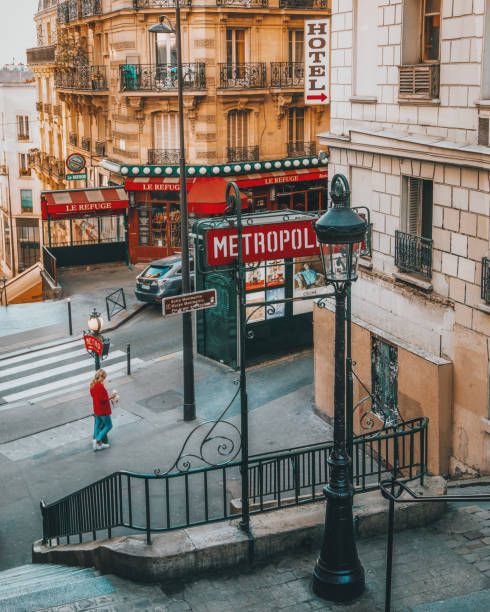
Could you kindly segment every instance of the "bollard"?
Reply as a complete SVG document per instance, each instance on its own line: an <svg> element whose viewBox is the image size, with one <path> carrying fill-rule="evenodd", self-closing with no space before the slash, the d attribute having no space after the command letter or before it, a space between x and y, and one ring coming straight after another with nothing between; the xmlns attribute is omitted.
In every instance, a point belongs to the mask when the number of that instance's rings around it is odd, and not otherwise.
<svg viewBox="0 0 490 612"><path fill-rule="evenodd" d="M130 353L130 344L128 344L127 347L127 375L130 375L131 373Z"/></svg>
<svg viewBox="0 0 490 612"><path fill-rule="evenodd" d="M68 313L69 333L70 336L73 335L72 317L71 302L70 298L68 298L67 301Z"/></svg>

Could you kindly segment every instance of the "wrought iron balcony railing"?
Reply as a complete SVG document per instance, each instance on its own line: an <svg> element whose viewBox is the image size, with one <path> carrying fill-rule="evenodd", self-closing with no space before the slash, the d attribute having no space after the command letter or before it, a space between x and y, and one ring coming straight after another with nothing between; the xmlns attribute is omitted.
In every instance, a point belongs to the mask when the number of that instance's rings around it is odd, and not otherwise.
<svg viewBox="0 0 490 612"><path fill-rule="evenodd" d="M102 0L81 0L81 18L83 19L89 17L100 15L102 14Z"/></svg>
<svg viewBox="0 0 490 612"><path fill-rule="evenodd" d="M51 114L52 110L52 105L50 104L43 104L43 109L44 113L49 114Z"/></svg>
<svg viewBox="0 0 490 612"><path fill-rule="evenodd" d="M90 152L91 148L91 139L89 138L85 138L85 137L81 139L81 148L88 152Z"/></svg>
<svg viewBox="0 0 490 612"><path fill-rule="evenodd" d="M259 157L259 146L251 146L249 147L227 147L227 158L228 162L258 161Z"/></svg>
<svg viewBox="0 0 490 612"><path fill-rule="evenodd" d="M233 7L267 7L269 3L269 0L216 0L216 6Z"/></svg>
<svg viewBox="0 0 490 612"><path fill-rule="evenodd" d="M37 12L41 12L48 9L56 6L58 1L59 0L39 0L38 8Z"/></svg>
<svg viewBox="0 0 490 612"><path fill-rule="evenodd" d="M271 62L271 87L282 88L282 87L289 88L302 88L304 85L304 63L300 62Z"/></svg>
<svg viewBox="0 0 490 612"><path fill-rule="evenodd" d="M105 142L101 141L96 141L95 144L95 155L99 157L101 157L105 156Z"/></svg>
<svg viewBox="0 0 490 612"><path fill-rule="evenodd" d="M65 24L69 23L69 11L68 0L63 1L65 2L61 2L58 4L57 11L57 19L59 24Z"/></svg>
<svg viewBox="0 0 490 612"><path fill-rule="evenodd" d="M81 16L81 8L80 1L78 0L68 0L68 18L70 22L78 20Z"/></svg>
<svg viewBox="0 0 490 612"><path fill-rule="evenodd" d="M53 105L53 115L60 117L62 116L61 105Z"/></svg>
<svg viewBox="0 0 490 612"><path fill-rule="evenodd" d="M55 62L55 48L54 44L49 46L43 46L27 49L26 53L28 65L35 65L53 63Z"/></svg>
<svg viewBox="0 0 490 612"><path fill-rule="evenodd" d="M175 7L176 3L176 0L133 0L133 7L138 9L143 8L168 8ZM191 6L193 0L179 0L180 7Z"/></svg>
<svg viewBox="0 0 490 612"><path fill-rule="evenodd" d="M402 271L416 273L421 275L427 278L431 278L432 264L432 247L433 241L430 239L396 230L395 233L395 265Z"/></svg>
<svg viewBox="0 0 490 612"><path fill-rule="evenodd" d="M485 304L490 304L490 258L483 257L482 261L481 280L481 298Z"/></svg>
<svg viewBox="0 0 490 612"><path fill-rule="evenodd" d="M179 160L180 149L149 149L148 152L148 164L151 165L178 164Z"/></svg>
<svg viewBox="0 0 490 612"><path fill-rule="evenodd" d="M399 66L399 98L434 99L439 98L440 74L440 69L439 64L422 64L418 65Z"/></svg>
<svg viewBox="0 0 490 612"><path fill-rule="evenodd" d="M69 137L69 141L70 145L76 147L78 143L78 135L75 133L70 133Z"/></svg>
<svg viewBox="0 0 490 612"><path fill-rule="evenodd" d="M61 160L53 160L52 164L51 165L51 172L53 176L59 179L64 179L65 177L65 163Z"/></svg>
<svg viewBox="0 0 490 612"><path fill-rule="evenodd" d="M316 155L316 142L294 141L289 141L287 144L287 157L308 156L312 156Z"/></svg>
<svg viewBox="0 0 490 612"><path fill-rule="evenodd" d="M266 87L266 64L262 62L250 63L236 64L220 63L220 88L228 89L232 88L241 89L262 88Z"/></svg>
<svg viewBox="0 0 490 612"><path fill-rule="evenodd" d="M156 64L125 64L120 66L120 87L121 91L168 91L177 89L177 67L172 64L154 65ZM205 62L195 62L193 63L184 63L182 67L183 73L183 85L185 89L206 89L206 83Z"/></svg>
<svg viewBox="0 0 490 612"><path fill-rule="evenodd" d="M279 0L279 8L304 9L324 9L328 8L328 0Z"/></svg>
<svg viewBox="0 0 490 612"><path fill-rule="evenodd" d="M102 91L107 90L106 66L93 66L85 65L76 67L62 68L55 69L55 87L59 89L85 90L92 91Z"/></svg>
<svg viewBox="0 0 490 612"><path fill-rule="evenodd" d="M41 102L36 102L36 111L41 112L43 111L43 103Z"/></svg>

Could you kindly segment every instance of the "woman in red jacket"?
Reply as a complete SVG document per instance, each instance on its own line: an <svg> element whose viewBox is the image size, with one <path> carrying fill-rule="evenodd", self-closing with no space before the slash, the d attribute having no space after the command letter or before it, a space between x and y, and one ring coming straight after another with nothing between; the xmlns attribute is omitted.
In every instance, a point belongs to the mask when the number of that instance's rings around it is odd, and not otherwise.
<svg viewBox="0 0 490 612"><path fill-rule="evenodd" d="M104 385L107 374L105 370L100 369L96 371L93 379L90 384L90 391L93 401L93 409L95 417L93 448L95 451L104 449L111 446L107 443L102 442L112 428L111 409L111 400L115 398L115 392L110 397Z"/></svg>

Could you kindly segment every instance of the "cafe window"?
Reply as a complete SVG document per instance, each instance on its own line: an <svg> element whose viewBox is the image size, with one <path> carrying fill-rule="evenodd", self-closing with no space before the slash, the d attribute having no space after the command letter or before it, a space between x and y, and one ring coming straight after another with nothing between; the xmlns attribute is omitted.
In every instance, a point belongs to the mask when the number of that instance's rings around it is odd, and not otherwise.
<svg viewBox="0 0 490 612"><path fill-rule="evenodd" d="M149 202L138 208L138 242L139 246L157 247L164 248L179 248L181 245L181 224L180 205L176 202Z"/></svg>
<svg viewBox="0 0 490 612"><path fill-rule="evenodd" d="M43 229L44 241L46 245L50 244L50 234L51 236L51 247L76 246L90 244L121 242L125 240L124 219L122 215L103 215L79 218L50 220L48 228L48 222L45 220Z"/></svg>
<svg viewBox="0 0 490 612"><path fill-rule="evenodd" d="M33 206L32 197L32 190L28 189L20 189L21 207L21 211L24 212L32 213Z"/></svg>

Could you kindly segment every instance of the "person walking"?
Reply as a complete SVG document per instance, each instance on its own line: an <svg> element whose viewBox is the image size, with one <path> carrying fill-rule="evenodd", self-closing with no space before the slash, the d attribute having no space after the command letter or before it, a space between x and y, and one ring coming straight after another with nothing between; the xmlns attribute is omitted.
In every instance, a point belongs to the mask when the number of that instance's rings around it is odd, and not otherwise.
<svg viewBox="0 0 490 612"><path fill-rule="evenodd" d="M93 402L93 410L95 418L94 431L94 438L92 443L94 451L102 450L110 447L107 438L107 433L112 429L111 408L111 401L117 397L115 391L110 397L104 385L107 375L106 370L100 369L95 372L94 377L90 384L90 392Z"/></svg>

